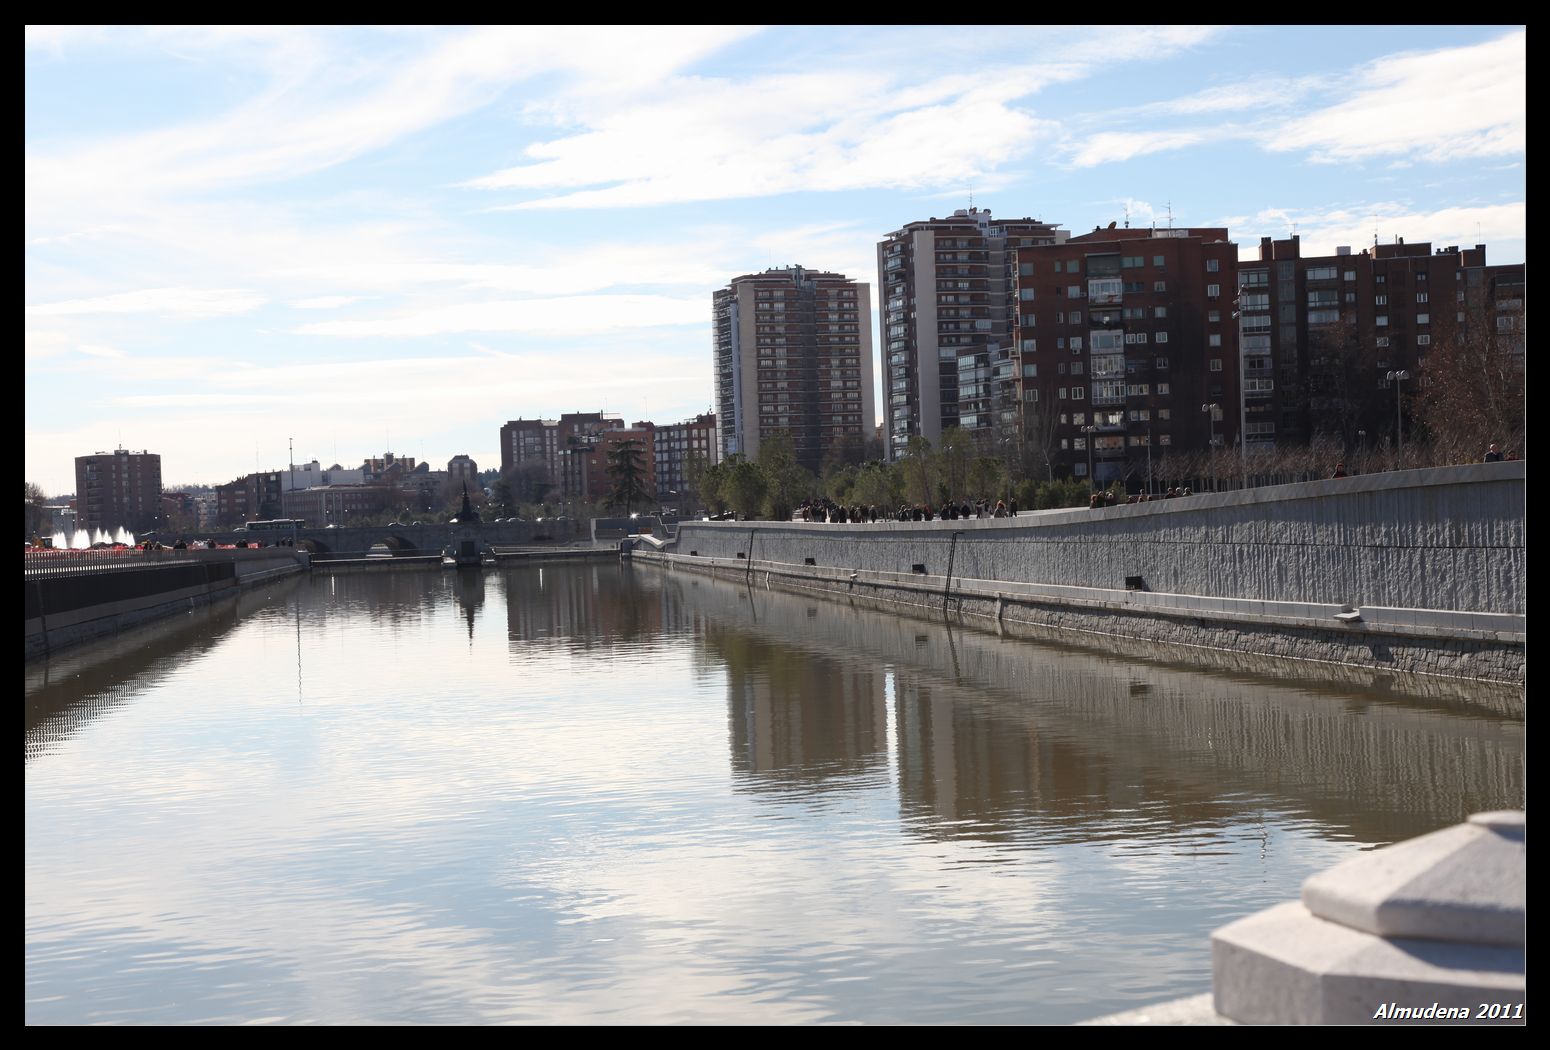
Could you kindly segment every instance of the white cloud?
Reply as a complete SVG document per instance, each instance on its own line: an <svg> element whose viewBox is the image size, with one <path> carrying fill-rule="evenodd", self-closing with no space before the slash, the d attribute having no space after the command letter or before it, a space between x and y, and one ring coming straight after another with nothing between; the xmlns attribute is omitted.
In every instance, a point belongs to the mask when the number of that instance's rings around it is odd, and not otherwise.
<svg viewBox="0 0 1550 1050"><path fill-rule="evenodd" d="M1523 238L1526 230L1526 203L1522 201L1496 205L1465 206L1424 211L1396 202L1381 202L1317 212L1287 208L1265 208L1250 219L1240 219L1233 237L1244 245L1255 243L1260 236L1287 237L1295 226L1304 256L1333 255L1337 246L1349 246L1358 251L1372 244L1375 232L1381 243L1391 243L1396 235L1412 242L1429 241L1436 247L1484 243L1499 250Z"/></svg>
<svg viewBox="0 0 1550 1050"><path fill-rule="evenodd" d="M81 344L76 347L77 352L96 358L107 358L112 359L123 358L127 356L125 351L111 346L91 344Z"/></svg>
<svg viewBox="0 0 1550 1050"><path fill-rule="evenodd" d="M142 314L157 314L169 316L205 317L247 313L265 304L265 298L258 293L237 289L205 289L171 287L146 289L92 298L67 300L28 306L25 312L31 316L52 316L115 313Z"/></svg>
<svg viewBox="0 0 1550 1050"><path fill-rule="evenodd" d="M307 310L321 310L336 309L362 300L363 297L355 296L332 295L330 296L320 296L291 301L288 305L293 308Z"/></svg>
<svg viewBox="0 0 1550 1050"><path fill-rule="evenodd" d="M1075 148L1070 162L1078 168L1125 161L1152 153L1182 148L1211 140L1214 135L1202 129L1140 132L1105 132L1084 137Z"/></svg>
<svg viewBox="0 0 1550 1050"><path fill-rule="evenodd" d="M457 303L390 317L312 323L296 329L296 334L354 337L408 337L473 332L557 333L579 335L645 327L704 324L710 312L706 297L681 298L647 295L615 295Z"/></svg>
<svg viewBox="0 0 1550 1050"><path fill-rule="evenodd" d="M514 209L629 207L676 202L733 199L798 192L888 188L924 190L979 181L1056 137L1059 124L1036 116L1019 102L1051 84L1080 78L1118 53L1160 60L1215 33L1211 27L1176 29L1116 29L1071 40L1059 61L1015 65L981 62L970 71L908 80L917 67L900 61L859 68L854 62L818 73L763 75L745 78L674 78L651 92L583 108L556 101L554 109L580 128L572 134L527 147L526 162L468 181L470 187L489 190L567 190L505 206Z"/></svg>
<svg viewBox="0 0 1550 1050"><path fill-rule="evenodd" d="M1387 56L1354 75L1346 100L1280 126L1264 138L1265 148L1278 151L1307 150L1319 161L1349 161L1385 155L1439 162L1468 158L1493 157L1522 152L1526 144L1526 33L1520 31L1483 44L1443 50Z"/></svg>

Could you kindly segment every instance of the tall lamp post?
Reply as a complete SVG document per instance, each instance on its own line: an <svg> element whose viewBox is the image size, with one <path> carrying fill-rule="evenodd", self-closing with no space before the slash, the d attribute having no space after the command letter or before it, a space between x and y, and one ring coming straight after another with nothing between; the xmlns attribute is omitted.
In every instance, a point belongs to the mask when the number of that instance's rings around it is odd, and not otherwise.
<svg viewBox="0 0 1550 1050"><path fill-rule="evenodd" d="M1080 429L1086 438L1089 471L1088 475L1090 492L1095 489L1095 482L1093 464L1093 445L1098 427L1094 425L1084 425Z"/></svg>
<svg viewBox="0 0 1550 1050"><path fill-rule="evenodd" d="M1386 372L1386 379L1395 385L1396 393L1396 429L1398 450L1402 451L1403 447L1402 418L1401 382L1412 378L1408 370L1399 370Z"/></svg>
<svg viewBox="0 0 1550 1050"><path fill-rule="evenodd" d="M1215 431L1215 424L1221 409L1220 403L1207 403L1201 405L1201 412L1208 414L1210 433L1209 444L1213 453L1213 489L1217 488L1214 470L1214 451L1217 445L1217 439Z"/></svg>

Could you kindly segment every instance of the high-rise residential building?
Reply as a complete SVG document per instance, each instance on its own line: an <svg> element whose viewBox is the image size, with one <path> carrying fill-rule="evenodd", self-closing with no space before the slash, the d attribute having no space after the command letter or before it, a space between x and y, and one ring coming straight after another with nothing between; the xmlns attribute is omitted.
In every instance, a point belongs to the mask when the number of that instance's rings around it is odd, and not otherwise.
<svg viewBox="0 0 1550 1050"><path fill-rule="evenodd" d="M1055 245L1017 248L1016 400L1022 406L1020 437L1029 472L1081 478L1091 475L1101 482L1145 481L1149 464L1174 449L1232 445L1240 427L1238 326L1233 314L1238 254L1225 229L1117 229L1112 225ZM1270 419L1272 359L1268 346L1244 356L1249 420Z"/></svg>
<svg viewBox="0 0 1550 1050"><path fill-rule="evenodd" d="M682 423L658 426L655 433L655 468L658 500L664 505L688 511L696 508L683 506L696 483L691 470L696 464L713 465L719 462L717 447L717 421L714 413L705 413Z"/></svg>
<svg viewBox="0 0 1550 1050"><path fill-rule="evenodd" d="M970 207L945 218L913 222L888 235L877 247L886 399L884 426L889 458L898 459L912 437L923 436L936 444L944 430L963 425L972 430L990 430L1009 422L1016 408L1007 401L1013 390L1006 385L1012 366L1012 331L1017 314L1013 252L1021 248L1064 243L1068 232L1037 219L994 220L989 210ZM961 397L960 375L968 397Z"/></svg>
<svg viewBox="0 0 1550 1050"><path fill-rule="evenodd" d="M861 459L875 420L869 286L839 274L792 266L738 277L713 295L716 408L720 459L737 453L756 459L762 443L780 432L789 433L797 462L816 474L828 458Z"/></svg>
<svg viewBox="0 0 1550 1050"><path fill-rule="evenodd" d="M133 452L122 449L75 458L77 522L80 528L112 532L122 527L135 533L154 529L161 512L162 481L160 456L143 451Z"/></svg>

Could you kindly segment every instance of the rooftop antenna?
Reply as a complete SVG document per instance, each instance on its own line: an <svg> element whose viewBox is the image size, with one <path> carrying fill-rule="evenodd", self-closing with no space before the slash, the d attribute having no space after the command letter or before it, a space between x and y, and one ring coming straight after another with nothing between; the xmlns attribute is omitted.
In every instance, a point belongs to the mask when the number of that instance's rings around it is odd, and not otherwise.
<svg viewBox="0 0 1550 1050"><path fill-rule="evenodd" d="M1124 205L1124 228L1130 228L1129 204L1127 199Z"/></svg>
<svg viewBox="0 0 1550 1050"><path fill-rule="evenodd" d="M974 209L974 203L973 184L971 180L969 188L969 206L971 213Z"/></svg>
<svg viewBox="0 0 1550 1050"><path fill-rule="evenodd" d="M1170 231L1173 227L1173 218L1171 210L1171 199L1169 199L1167 203L1167 224Z"/></svg>

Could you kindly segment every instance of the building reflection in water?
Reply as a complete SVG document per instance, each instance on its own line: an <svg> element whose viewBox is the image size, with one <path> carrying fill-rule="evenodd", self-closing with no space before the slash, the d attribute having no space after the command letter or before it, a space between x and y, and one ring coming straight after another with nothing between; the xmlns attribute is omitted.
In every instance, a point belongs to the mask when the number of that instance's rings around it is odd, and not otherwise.
<svg viewBox="0 0 1550 1050"><path fill-rule="evenodd" d="M1314 822L1338 836L1369 842L1396 841L1455 822L1470 812L1523 805L1523 726L1519 720L1406 695L1113 657L1081 649L1026 641L708 577L646 571L637 574L662 589L666 618L696 625L705 654L726 669L731 769L754 783L810 793L843 785L845 775L887 766L891 730L901 815L920 834L1038 841L1122 839L1143 825L1153 834L1180 834L1255 821L1269 809Z"/></svg>

